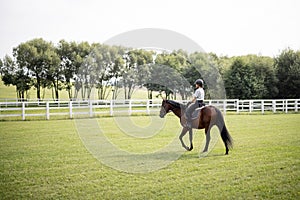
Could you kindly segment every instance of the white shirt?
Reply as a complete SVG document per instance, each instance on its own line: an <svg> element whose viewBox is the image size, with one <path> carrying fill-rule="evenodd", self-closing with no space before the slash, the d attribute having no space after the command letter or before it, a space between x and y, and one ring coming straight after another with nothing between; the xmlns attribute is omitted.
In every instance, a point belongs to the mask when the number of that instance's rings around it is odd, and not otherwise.
<svg viewBox="0 0 300 200"><path fill-rule="evenodd" d="M203 89L204 88L199 87L195 92L193 95L193 97L197 98L195 99L198 100L204 100L205 93Z"/></svg>

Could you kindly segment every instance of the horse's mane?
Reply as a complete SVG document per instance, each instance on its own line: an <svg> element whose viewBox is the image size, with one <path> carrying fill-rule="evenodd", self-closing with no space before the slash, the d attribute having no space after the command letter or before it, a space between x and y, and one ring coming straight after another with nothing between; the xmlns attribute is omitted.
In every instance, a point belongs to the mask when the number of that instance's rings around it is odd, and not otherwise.
<svg viewBox="0 0 300 200"><path fill-rule="evenodd" d="M186 105L172 100L167 100L168 103L177 108L185 109L186 107Z"/></svg>

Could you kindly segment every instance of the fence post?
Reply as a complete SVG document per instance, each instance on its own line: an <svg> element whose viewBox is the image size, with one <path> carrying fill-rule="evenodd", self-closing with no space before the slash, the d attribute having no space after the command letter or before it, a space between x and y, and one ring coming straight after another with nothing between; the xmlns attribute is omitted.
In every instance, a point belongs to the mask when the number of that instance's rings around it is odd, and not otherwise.
<svg viewBox="0 0 300 200"><path fill-rule="evenodd" d="M227 102L226 100L223 100L223 112L225 116L226 114L226 110L227 104L226 106Z"/></svg>
<svg viewBox="0 0 300 200"><path fill-rule="evenodd" d="M50 118L49 107L49 103L47 100L46 105L46 119L49 120Z"/></svg>
<svg viewBox="0 0 300 200"><path fill-rule="evenodd" d="M238 104L239 112L240 114L240 111L243 111L243 100L238 100Z"/></svg>
<svg viewBox="0 0 300 200"><path fill-rule="evenodd" d="M288 100L285 100L285 113L288 113Z"/></svg>
<svg viewBox="0 0 300 200"><path fill-rule="evenodd" d="M22 102L22 120L25 120L25 102Z"/></svg>
<svg viewBox="0 0 300 200"><path fill-rule="evenodd" d="M251 114L252 110L252 104L253 106L252 100L249 100L249 111Z"/></svg>
<svg viewBox="0 0 300 200"><path fill-rule="evenodd" d="M263 115L264 113L264 100L262 100L261 103L261 109Z"/></svg>
<svg viewBox="0 0 300 200"><path fill-rule="evenodd" d="M237 99L236 102L236 110L238 114L239 112L239 99Z"/></svg>
<svg viewBox="0 0 300 200"><path fill-rule="evenodd" d="M209 101L209 105L212 105L212 101L210 99Z"/></svg>
<svg viewBox="0 0 300 200"><path fill-rule="evenodd" d="M132 113L132 102L130 98L129 103L129 112L128 110L130 116Z"/></svg>
<svg viewBox="0 0 300 200"><path fill-rule="evenodd" d="M72 109L72 101L69 101L69 118L72 119L72 114L73 116Z"/></svg>
<svg viewBox="0 0 300 200"><path fill-rule="evenodd" d="M89 100L89 116L92 117L93 117L93 107L92 106L93 104L91 100Z"/></svg>
<svg viewBox="0 0 300 200"><path fill-rule="evenodd" d="M113 100L111 100L110 103L110 116L113 116Z"/></svg>
<svg viewBox="0 0 300 200"><path fill-rule="evenodd" d="M295 100L295 112L298 112L298 100Z"/></svg>
<svg viewBox="0 0 300 200"><path fill-rule="evenodd" d="M150 115L150 109L149 108L150 100L147 100L147 108L146 109L147 115Z"/></svg>

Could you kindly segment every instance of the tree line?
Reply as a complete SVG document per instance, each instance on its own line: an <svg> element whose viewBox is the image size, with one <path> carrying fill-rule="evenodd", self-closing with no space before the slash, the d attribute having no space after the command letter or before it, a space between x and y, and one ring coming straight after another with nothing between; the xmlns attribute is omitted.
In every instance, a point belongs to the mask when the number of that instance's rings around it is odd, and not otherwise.
<svg viewBox="0 0 300 200"><path fill-rule="evenodd" d="M60 41L56 44L38 38L20 44L13 49L12 57L7 55L0 61L0 71L2 79L5 85L12 85L16 87L17 97L26 100L28 92L33 86L36 90L36 99L43 99L45 88L53 89L53 99L59 99L59 91L66 90L70 99L91 99L92 89L97 90L97 99L107 99L110 93L115 100L120 94L120 89L123 88L124 99L130 99L136 88L143 87L147 89L149 99L153 99L153 92L157 92L167 98L180 98L185 99L189 98L193 91L193 82L199 78L204 79L207 98L267 99L276 98L300 98L300 51L295 51L289 48L284 50L277 56L273 58L266 56L251 55L231 57L225 56L218 56L213 53L195 52L190 54L182 50L172 52L129 48L121 46L111 46L97 43Z"/></svg>

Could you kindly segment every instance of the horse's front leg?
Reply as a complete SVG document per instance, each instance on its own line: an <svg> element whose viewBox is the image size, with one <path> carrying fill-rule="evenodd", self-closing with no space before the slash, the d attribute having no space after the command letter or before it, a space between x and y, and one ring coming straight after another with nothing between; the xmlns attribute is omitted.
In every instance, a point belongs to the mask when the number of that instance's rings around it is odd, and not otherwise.
<svg viewBox="0 0 300 200"><path fill-rule="evenodd" d="M193 132L191 128L189 131L189 134L190 146L189 150L190 152L193 148L193 142L192 144L193 136Z"/></svg>
<svg viewBox="0 0 300 200"><path fill-rule="evenodd" d="M183 148L184 148L188 151L189 151L189 147L186 146L183 141L183 136L187 133L188 129L184 127L182 130L181 135L180 133L179 139L181 143Z"/></svg>

